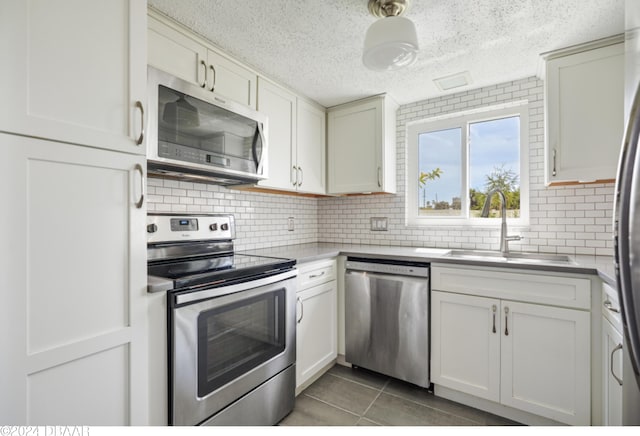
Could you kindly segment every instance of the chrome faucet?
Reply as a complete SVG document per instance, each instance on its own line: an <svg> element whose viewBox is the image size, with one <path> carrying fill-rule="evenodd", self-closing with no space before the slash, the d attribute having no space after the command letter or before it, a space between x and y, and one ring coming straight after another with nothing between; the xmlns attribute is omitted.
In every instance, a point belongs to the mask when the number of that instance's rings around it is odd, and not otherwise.
<svg viewBox="0 0 640 436"><path fill-rule="evenodd" d="M506 209L506 198L503 192L499 189L494 189L488 193L481 213L481 217L488 217L489 215L491 200L494 194L498 194L501 201L501 221L500 244L500 249L501 253L506 254L509 252L508 241L518 241L522 239L522 236L518 235L507 236Z"/></svg>

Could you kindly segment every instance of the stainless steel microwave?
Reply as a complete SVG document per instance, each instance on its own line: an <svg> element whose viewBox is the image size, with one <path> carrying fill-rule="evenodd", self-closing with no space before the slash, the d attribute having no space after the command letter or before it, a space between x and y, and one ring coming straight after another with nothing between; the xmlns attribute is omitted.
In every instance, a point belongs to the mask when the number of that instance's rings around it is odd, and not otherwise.
<svg viewBox="0 0 640 436"><path fill-rule="evenodd" d="M250 184L267 178L267 117L248 107L215 94L198 86L148 66L148 89L149 107L147 145L148 173L220 184Z"/></svg>

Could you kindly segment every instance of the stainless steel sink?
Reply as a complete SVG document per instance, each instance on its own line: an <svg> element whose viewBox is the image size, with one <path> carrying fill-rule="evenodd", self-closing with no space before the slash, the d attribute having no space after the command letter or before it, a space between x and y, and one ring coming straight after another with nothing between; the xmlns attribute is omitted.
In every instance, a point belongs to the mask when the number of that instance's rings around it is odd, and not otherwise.
<svg viewBox="0 0 640 436"><path fill-rule="evenodd" d="M443 256L447 257L483 261L516 263L537 264L551 264L572 265L576 263L568 256L564 255L518 252L512 252L505 254L494 251L470 250L452 250Z"/></svg>

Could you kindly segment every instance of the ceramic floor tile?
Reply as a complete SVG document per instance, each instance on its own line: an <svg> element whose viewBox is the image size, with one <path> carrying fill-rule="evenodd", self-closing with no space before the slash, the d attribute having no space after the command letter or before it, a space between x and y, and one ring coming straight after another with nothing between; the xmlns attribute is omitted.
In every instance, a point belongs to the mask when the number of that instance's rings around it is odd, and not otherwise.
<svg viewBox="0 0 640 436"><path fill-rule="evenodd" d="M279 425L286 426L354 426L360 419L360 417L345 411L329 405L305 395L301 394L296 399L294 410L286 417L281 421Z"/></svg>
<svg viewBox="0 0 640 436"><path fill-rule="evenodd" d="M476 425L472 421L446 413L400 397L382 393L376 400L366 413L365 417L383 425L392 426L443 426Z"/></svg>
<svg viewBox="0 0 640 436"><path fill-rule="evenodd" d="M461 425L521 425L507 419L435 396L423 388L360 368L355 369L336 365L297 397L294 411L282 421L279 425L302 426L328 426L332 425L347 426L364 426L395 425L399 426L436 425L450 426Z"/></svg>
<svg viewBox="0 0 640 436"><path fill-rule="evenodd" d="M305 390L304 394L359 415L364 413L378 395L380 391L362 385L327 373Z"/></svg>
<svg viewBox="0 0 640 436"><path fill-rule="evenodd" d="M329 371L330 374L364 384L375 389L382 389L390 378L390 377L360 368L352 368L340 365L334 365Z"/></svg>
<svg viewBox="0 0 640 436"><path fill-rule="evenodd" d="M377 423L370 420L366 418L360 418L358 422L357 421L356 426L379 426L381 425Z"/></svg>
<svg viewBox="0 0 640 436"><path fill-rule="evenodd" d="M477 425L520 425L518 423L499 416L470 407L442 398L438 397L424 389L414 385L397 380L391 379L384 389L385 393L401 397L435 409L473 421Z"/></svg>

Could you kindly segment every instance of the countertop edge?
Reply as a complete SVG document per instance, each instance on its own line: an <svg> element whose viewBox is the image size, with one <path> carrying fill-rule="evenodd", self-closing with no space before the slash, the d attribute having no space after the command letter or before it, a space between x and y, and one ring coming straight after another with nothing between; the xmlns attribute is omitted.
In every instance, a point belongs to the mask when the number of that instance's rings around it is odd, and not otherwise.
<svg viewBox="0 0 640 436"><path fill-rule="evenodd" d="M524 270L557 272L572 274L596 275L606 283L613 287L617 287L612 256L569 255L575 263L567 265L547 264L535 264L512 262L498 262L480 260L448 258L442 256L451 250L445 249L391 246L321 243L306 243L242 251L238 253L274 257L283 257L295 259L300 264L336 257L340 255L350 256L369 256L373 258L382 258L391 256L411 261L422 261L443 264L452 264Z"/></svg>

